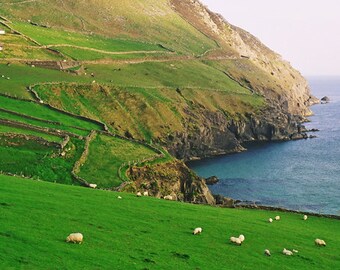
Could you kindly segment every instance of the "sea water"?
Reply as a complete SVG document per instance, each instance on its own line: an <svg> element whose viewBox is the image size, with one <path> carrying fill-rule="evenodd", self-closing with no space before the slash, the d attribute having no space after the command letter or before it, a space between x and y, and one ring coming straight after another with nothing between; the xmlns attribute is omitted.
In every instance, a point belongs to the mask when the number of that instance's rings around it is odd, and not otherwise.
<svg viewBox="0 0 340 270"><path fill-rule="evenodd" d="M315 128L321 131L312 134L318 138L304 140L281 142L270 142L253 144L247 146L248 151L242 153L216 157L188 163L189 167L202 177L217 176L221 181L210 188L214 194L221 194L231 198L258 204L288 208L288 209L340 215L340 78L330 77L310 77L309 82L313 94L319 98L327 96L331 99L331 103L312 106L314 116L310 117L311 122L306 124L307 129Z"/></svg>

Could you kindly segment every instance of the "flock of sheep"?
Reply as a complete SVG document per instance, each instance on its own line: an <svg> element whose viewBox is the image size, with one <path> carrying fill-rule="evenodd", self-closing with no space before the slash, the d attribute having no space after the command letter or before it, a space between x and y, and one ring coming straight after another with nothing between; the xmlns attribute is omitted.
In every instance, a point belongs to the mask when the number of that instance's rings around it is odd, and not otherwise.
<svg viewBox="0 0 340 270"><path fill-rule="evenodd" d="M68 242L80 244L83 242L83 237L82 233L72 233L66 238L66 242ZM237 237L231 236L230 238L230 242L240 247L245 240L245 236L242 234ZM291 256L295 253L298 253L298 250L293 249L292 251L285 248L284 248L282 252L282 253L287 256ZM326 246L326 242L324 240L320 239L315 239L315 245L320 246ZM198 235L202 233L203 229L200 227L198 227L194 229L193 233L194 235ZM136 193L137 197L145 196L149 195L147 191L146 191L142 193L140 192ZM269 249L265 249L264 251L264 255L269 256L271 256L271 253ZM274 220L276 221L280 221L282 217L278 216L275 216ZM308 215L304 215L302 220L306 221L308 219ZM171 197L171 195L167 196L163 198L167 200L172 200L172 198L165 198L167 197ZM269 218L268 220L269 224L273 222L273 218ZM118 195L117 199L122 199L122 197Z"/></svg>
<svg viewBox="0 0 340 270"><path fill-rule="evenodd" d="M230 241L231 243L236 245L241 246L242 244L245 240L245 236L242 234L237 237L232 236L230 237ZM287 256L291 256L295 253L298 253L298 251L294 249L292 251L285 248L284 248L282 252L283 254ZM326 246L326 242L324 240L320 239L315 239L315 245L320 246ZM193 234L196 235L201 234L203 230L201 227L199 227L194 229ZM271 256L271 253L269 249L265 249L263 253L267 256ZM281 220L281 216L277 216L274 218L276 221L280 221ZM308 218L308 216L304 214L303 219L305 222ZM272 223L274 221L272 220L274 219L270 218L268 219L269 223Z"/></svg>

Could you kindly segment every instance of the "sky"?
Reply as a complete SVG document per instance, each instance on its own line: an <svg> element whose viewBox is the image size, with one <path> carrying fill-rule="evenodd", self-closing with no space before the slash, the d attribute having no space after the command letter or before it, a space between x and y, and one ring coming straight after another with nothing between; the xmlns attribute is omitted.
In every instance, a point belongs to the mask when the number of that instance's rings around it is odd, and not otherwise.
<svg viewBox="0 0 340 270"><path fill-rule="evenodd" d="M227 21L246 30L256 36L266 45L281 55L305 76L340 76L340 0L283 0L279 1L267 0L200 0L213 11L222 14Z"/></svg>

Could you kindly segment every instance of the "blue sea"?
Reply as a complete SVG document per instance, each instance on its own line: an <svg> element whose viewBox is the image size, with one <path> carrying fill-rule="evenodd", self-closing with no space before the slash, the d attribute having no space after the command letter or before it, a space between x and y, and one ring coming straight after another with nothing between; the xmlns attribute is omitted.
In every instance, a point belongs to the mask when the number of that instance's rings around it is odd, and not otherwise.
<svg viewBox="0 0 340 270"><path fill-rule="evenodd" d="M306 124L307 129L315 128L321 131L312 134L318 138L296 141L259 143L247 146L248 151L242 153L216 157L188 163L188 166L194 170L199 176L206 177L215 175L221 180L218 184L209 187L213 193L249 202L255 202L260 205L276 206L296 210L340 215L340 77L312 77L308 79L313 94L319 98L327 96L331 99L330 103L322 105L313 105L314 116L310 117L311 122Z"/></svg>

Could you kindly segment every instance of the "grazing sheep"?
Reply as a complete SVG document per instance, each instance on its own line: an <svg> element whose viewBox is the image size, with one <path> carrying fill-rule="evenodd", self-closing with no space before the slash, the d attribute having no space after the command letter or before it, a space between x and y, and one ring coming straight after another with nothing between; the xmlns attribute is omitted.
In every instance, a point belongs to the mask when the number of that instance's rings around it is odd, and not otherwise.
<svg viewBox="0 0 340 270"><path fill-rule="evenodd" d="M279 221L281 219L280 216L276 216L275 219L277 221Z"/></svg>
<svg viewBox="0 0 340 270"><path fill-rule="evenodd" d="M271 254L269 250L267 249L265 249L264 254L268 256L271 256Z"/></svg>
<svg viewBox="0 0 340 270"><path fill-rule="evenodd" d="M136 196L139 197L143 196L142 195L142 193L141 192L137 192Z"/></svg>
<svg viewBox="0 0 340 270"><path fill-rule="evenodd" d="M295 253L298 253L298 250L293 249L292 251Z"/></svg>
<svg viewBox="0 0 340 270"><path fill-rule="evenodd" d="M198 227L199 228L195 228L193 232L194 235L201 234L202 232L202 228Z"/></svg>
<svg viewBox="0 0 340 270"><path fill-rule="evenodd" d="M269 218L268 222L271 223L273 222L273 219L271 218Z"/></svg>
<svg viewBox="0 0 340 270"><path fill-rule="evenodd" d="M170 195L166 195L168 196L164 196L164 200L173 200L173 197Z"/></svg>
<svg viewBox="0 0 340 270"><path fill-rule="evenodd" d="M143 196L149 196L148 191L145 191L143 194Z"/></svg>
<svg viewBox="0 0 340 270"><path fill-rule="evenodd" d="M245 238L245 236L241 234L238 238L239 238L241 242L244 242Z"/></svg>
<svg viewBox="0 0 340 270"><path fill-rule="evenodd" d="M122 197L120 196L117 197L118 199L122 199Z"/></svg>
<svg viewBox="0 0 340 270"><path fill-rule="evenodd" d="M89 184L89 187L94 189L97 188L97 184Z"/></svg>
<svg viewBox="0 0 340 270"><path fill-rule="evenodd" d="M66 238L66 242L78 243L81 244L83 240L83 235L80 233L72 233Z"/></svg>
<svg viewBox="0 0 340 270"><path fill-rule="evenodd" d="M309 216L305 215L303 216L303 220L307 220L309 218L307 217Z"/></svg>
<svg viewBox="0 0 340 270"><path fill-rule="evenodd" d="M242 241L238 238L234 237L230 237L230 241L235 244L240 246L242 243Z"/></svg>
<svg viewBox="0 0 340 270"><path fill-rule="evenodd" d="M283 254L288 256L292 256L293 254L293 252L284 248L283 250Z"/></svg>
<svg viewBox="0 0 340 270"><path fill-rule="evenodd" d="M324 240L320 239L315 239L315 244L318 246L326 246L326 242Z"/></svg>

